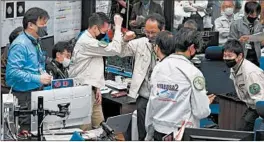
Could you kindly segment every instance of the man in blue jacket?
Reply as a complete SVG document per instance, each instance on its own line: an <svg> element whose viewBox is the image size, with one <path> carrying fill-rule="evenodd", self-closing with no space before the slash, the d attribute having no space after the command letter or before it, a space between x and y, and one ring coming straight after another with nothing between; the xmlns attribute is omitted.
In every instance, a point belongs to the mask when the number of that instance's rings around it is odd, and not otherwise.
<svg viewBox="0 0 264 142"><path fill-rule="evenodd" d="M51 80L51 76L45 72L45 57L41 49L39 42L39 37L46 35L46 25L49 18L48 13L44 10L40 8L35 7L30 9L24 14L23 23L24 32L21 33L13 42L9 48L8 59L7 63L6 76L6 82L9 87L13 90L13 94L18 98L18 103L21 107L26 109L30 109L31 103L31 92L33 91L42 90L44 84L50 84ZM21 129L25 129L30 130L30 116L19 120L19 124L21 125Z"/></svg>

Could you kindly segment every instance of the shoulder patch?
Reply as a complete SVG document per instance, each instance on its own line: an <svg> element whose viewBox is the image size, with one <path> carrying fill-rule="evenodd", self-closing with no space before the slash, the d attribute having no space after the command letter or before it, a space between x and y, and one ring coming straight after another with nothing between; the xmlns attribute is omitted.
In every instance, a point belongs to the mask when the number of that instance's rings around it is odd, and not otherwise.
<svg viewBox="0 0 264 142"><path fill-rule="evenodd" d="M99 46L104 48L108 46L108 43L107 42L102 40L103 41L99 41L98 44Z"/></svg>
<svg viewBox="0 0 264 142"><path fill-rule="evenodd" d="M200 91L204 89L205 89L205 79L202 77L199 76L197 77L193 80L193 84L195 88L196 89Z"/></svg>
<svg viewBox="0 0 264 142"><path fill-rule="evenodd" d="M255 95L259 93L261 89L259 84L255 83L254 83L249 86L249 90L250 94Z"/></svg>

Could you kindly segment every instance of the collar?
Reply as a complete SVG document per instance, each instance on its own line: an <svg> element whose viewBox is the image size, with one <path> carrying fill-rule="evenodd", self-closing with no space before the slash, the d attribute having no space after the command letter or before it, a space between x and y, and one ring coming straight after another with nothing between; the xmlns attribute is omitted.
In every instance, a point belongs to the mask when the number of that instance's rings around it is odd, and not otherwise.
<svg viewBox="0 0 264 142"><path fill-rule="evenodd" d="M187 58L189 57L184 56L186 55L176 54L172 54L168 57L171 58L175 58L183 60L189 63L194 64Z"/></svg>
<svg viewBox="0 0 264 142"><path fill-rule="evenodd" d="M60 63L54 59L52 61L57 67L61 69L62 67L63 69L63 65L64 64Z"/></svg>
<svg viewBox="0 0 264 142"><path fill-rule="evenodd" d="M223 20L227 21L225 20L230 21L230 20L233 21L234 17L234 13L229 19L227 15L223 14L222 16L222 20L221 18L222 22Z"/></svg>
<svg viewBox="0 0 264 142"><path fill-rule="evenodd" d="M247 25L248 27L251 23L247 20L247 16L244 16L243 19L243 23ZM257 24L259 21L260 20L256 19L253 24L254 26L257 25Z"/></svg>
<svg viewBox="0 0 264 142"><path fill-rule="evenodd" d="M244 61L244 58L238 66L238 68L236 72L233 68L231 68L231 72L234 76L238 76L242 74L243 73L242 70L243 65Z"/></svg>
<svg viewBox="0 0 264 142"><path fill-rule="evenodd" d="M40 41L38 37L38 39L34 37L29 33L25 31L24 32L24 33L29 40L34 44L37 43L35 44L39 44L39 40Z"/></svg>

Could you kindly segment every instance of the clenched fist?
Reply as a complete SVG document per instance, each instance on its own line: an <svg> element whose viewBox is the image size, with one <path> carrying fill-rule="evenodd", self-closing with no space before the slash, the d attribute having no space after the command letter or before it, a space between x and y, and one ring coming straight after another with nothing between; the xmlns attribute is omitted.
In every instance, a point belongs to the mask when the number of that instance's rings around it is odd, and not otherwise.
<svg viewBox="0 0 264 142"><path fill-rule="evenodd" d="M136 35L133 31L129 31L125 33L124 40L127 41L133 40L136 36Z"/></svg>
<svg viewBox="0 0 264 142"><path fill-rule="evenodd" d="M123 18L119 15L115 15L114 18L114 22L116 27L121 27L122 26Z"/></svg>

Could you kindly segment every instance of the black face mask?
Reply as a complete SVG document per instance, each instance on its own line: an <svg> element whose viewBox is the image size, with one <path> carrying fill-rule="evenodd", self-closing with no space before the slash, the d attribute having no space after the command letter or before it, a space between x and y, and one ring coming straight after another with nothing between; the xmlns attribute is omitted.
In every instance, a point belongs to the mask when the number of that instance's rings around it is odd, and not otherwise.
<svg viewBox="0 0 264 142"><path fill-rule="evenodd" d="M233 67L237 64L235 60L236 59L224 59L224 61L226 64L228 68L232 68Z"/></svg>
<svg viewBox="0 0 264 142"><path fill-rule="evenodd" d="M105 34L100 33L100 34L96 36L96 39L100 41L101 40L107 35Z"/></svg>
<svg viewBox="0 0 264 142"><path fill-rule="evenodd" d="M247 18L250 23L254 23L254 22L257 18L258 17L253 18L248 16Z"/></svg>
<svg viewBox="0 0 264 142"><path fill-rule="evenodd" d="M47 27L46 26L44 27L38 27L38 29L37 33L39 37L43 37L48 35L47 31Z"/></svg>

